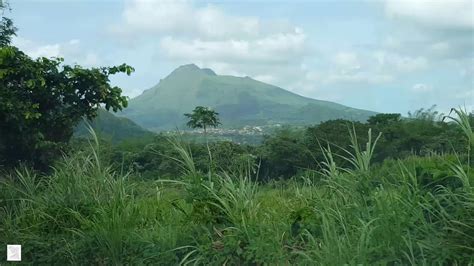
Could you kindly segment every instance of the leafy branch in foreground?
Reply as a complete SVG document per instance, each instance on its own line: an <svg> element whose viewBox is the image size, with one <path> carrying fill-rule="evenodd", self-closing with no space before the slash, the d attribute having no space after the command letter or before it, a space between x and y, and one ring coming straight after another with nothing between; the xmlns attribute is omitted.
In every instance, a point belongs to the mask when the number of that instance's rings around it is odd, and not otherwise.
<svg viewBox="0 0 474 266"><path fill-rule="evenodd" d="M121 95L123 89L110 85L110 76L119 73L131 74L133 68L125 64L118 66L87 69L77 65L73 66L63 65L63 59L57 58L44 58L33 59L15 47L6 46L0 48L0 165L15 166L21 161L29 162L41 170L46 170L51 161L67 143L72 136L74 128L83 117L90 119L94 118L102 104L108 110L118 111L127 106L127 98Z"/></svg>

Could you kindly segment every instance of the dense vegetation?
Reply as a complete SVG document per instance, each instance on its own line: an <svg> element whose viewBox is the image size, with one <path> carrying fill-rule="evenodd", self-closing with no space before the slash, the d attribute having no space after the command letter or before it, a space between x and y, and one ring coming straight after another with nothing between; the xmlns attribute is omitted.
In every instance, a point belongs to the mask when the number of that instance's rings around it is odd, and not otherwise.
<svg viewBox="0 0 474 266"><path fill-rule="evenodd" d="M191 141L189 144L197 169L202 172L208 171L211 164L215 171L220 170L228 170L240 164L242 160L251 160L252 164L259 164L258 180L262 181L273 179L287 179L297 175L303 174L307 171L320 170L320 162L324 160L323 150L330 142L332 151L342 155L346 154L345 150L350 149L351 142L347 136L349 131L354 129L360 143L365 143L367 139L367 132L370 128L374 136L383 133L373 156L373 163L380 164L386 159L402 159L413 155L428 156L432 154L448 154L456 150L462 150L465 145L462 131L455 124L440 120L432 109L418 111L409 118L403 120L399 114L380 114L372 117L365 123L342 120L330 120L317 125L305 128L284 128L266 136L262 143L257 145L246 145L228 141L210 141L209 146L211 153L215 154L211 162L206 144L203 140ZM146 178L173 177L180 173L172 158L177 155L168 140L168 135L161 134L154 137L129 139L114 145L103 143L103 159L119 168L124 168ZM349 165L344 159L336 156L335 161L342 166ZM182 133L185 140L193 140ZM470 115L471 123L474 117Z"/></svg>
<svg viewBox="0 0 474 266"><path fill-rule="evenodd" d="M165 146L174 152L171 156L174 165L169 168L180 171L170 179L160 179L160 175L149 175L146 179L138 173L108 164L102 156L110 154L93 138L88 148L72 153L56 164L51 175L41 176L25 168L4 176L0 186L0 238L3 243L23 243L24 261L39 264L196 264L317 264L330 265L353 264L465 264L474 263L474 176L468 164L468 150L472 147L473 133L466 113L461 113L462 134L448 136L445 141L460 144L459 150L444 154L426 151L423 156L407 155L402 160L388 159L374 166L371 162L379 152L385 140L371 130L362 137L355 128L343 135L352 145L340 160L347 162L346 168L336 161L335 146L322 144L319 150L323 156L318 171L306 171L290 179L262 183L257 181L259 169L250 156L217 164L229 166L225 170L214 167L215 161L203 163L200 171L198 159L190 146L176 139L157 144ZM223 161L229 150L238 146L227 143L216 143L210 147L225 146L225 149L211 150L212 158ZM411 121L400 122L402 127L416 123L437 124L441 122ZM272 139L293 143L280 134ZM233 154L248 154L242 146ZM459 134L457 129L447 123L446 127ZM159 145L149 149L160 152Z"/></svg>
<svg viewBox="0 0 474 266"><path fill-rule="evenodd" d="M74 136L78 138L86 138L90 136L88 125L94 129L101 139L115 143L133 138L145 138L153 136L153 133L144 129L129 119L122 117L118 117L111 113L103 109L99 109L96 117L92 120L83 120L77 125L74 131Z"/></svg>

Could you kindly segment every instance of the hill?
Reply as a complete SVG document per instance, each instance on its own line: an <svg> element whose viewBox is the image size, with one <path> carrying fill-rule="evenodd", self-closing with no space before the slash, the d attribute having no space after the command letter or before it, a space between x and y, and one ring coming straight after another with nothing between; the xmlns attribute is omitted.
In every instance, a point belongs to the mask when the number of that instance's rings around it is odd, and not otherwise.
<svg viewBox="0 0 474 266"><path fill-rule="evenodd" d="M278 87L255 80L249 77L239 77L223 75L218 75L210 69L202 69L193 64L188 64L179 67L155 86L145 91L140 95L130 101L129 106L122 114L146 128L156 130L172 129L178 127L183 127L185 121L183 114L191 111L197 105L213 107L220 115L224 128L241 127L246 125L255 126L265 126L279 124L290 124L295 125L314 124L331 119L342 118L352 120L363 121L375 113L370 111L355 109L332 102L317 100L301 96Z"/></svg>
<svg viewBox="0 0 474 266"><path fill-rule="evenodd" d="M113 141L119 141L131 138L137 138L146 137L154 134L138 125L134 122L127 118L123 117L118 117L111 113L103 109L99 109L98 115L93 121L89 122L92 127L96 132L100 136L110 139ZM74 135L76 137L82 137L89 136L90 134L86 127L84 122L81 122L76 128Z"/></svg>

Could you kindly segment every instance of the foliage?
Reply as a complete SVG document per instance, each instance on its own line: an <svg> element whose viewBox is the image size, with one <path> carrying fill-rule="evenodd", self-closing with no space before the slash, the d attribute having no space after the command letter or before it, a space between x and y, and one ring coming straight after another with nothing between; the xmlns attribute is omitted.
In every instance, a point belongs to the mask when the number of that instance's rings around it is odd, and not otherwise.
<svg viewBox="0 0 474 266"><path fill-rule="evenodd" d="M457 116L458 117L449 116L449 115L445 118L448 118L454 121L461 129L467 141L467 145L468 155L474 145L474 133L473 128L471 124L474 119L474 115L472 113L470 114L464 109L458 108L460 109L455 109L453 108L450 113L450 114L454 112Z"/></svg>
<svg viewBox="0 0 474 266"><path fill-rule="evenodd" d="M433 154L450 154L455 150L464 151L466 146L465 138L463 132L455 123L444 121L430 121L414 119L398 119L399 115L388 116L377 115L378 118L369 120L378 122L367 123L353 122L345 120L330 120L317 125L305 128L294 128L286 127L276 130L265 137L262 143L252 145L240 144L234 142L224 141L217 138L209 138L209 150L203 138L196 138L182 132L177 133L182 141L187 142L192 153L197 170L203 173L208 172L210 166L213 171L223 171L232 172L238 169L238 165L244 165L248 163L259 165L259 181L266 182L273 179L286 179L303 174L307 171L313 172L327 169L324 149L329 148L334 156L331 160L342 168L352 167L351 163L336 155L341 154L347 155L347 151L353 150L351 138L346 137L350 130L355 137L352 141L359 143L367 143L369 128L375 139L382 132L377 144L378 148L371 155L371 163L378 164L389 158L400 159L415 155L429 156ZM119 169L123 168L131 170L145 178L173 178L181 172L169 157L176 156L165 137L174 135L169 133L156 136L142 137L138 139L128 139L122 142L116 142L107 149L108 153L103 155ZM461 151L459 159L464 160L465 154ZM210 160L209 151L212 155L212 163Z"/></svg>
<svg viewBox="0 0 474 266"><path fill-rule="evenodd" d="M16 48L11 46L0 47L0 164L9 166L15 165L20 161L32 162L38 168L45 169L54 155L65 145L72 135L75 126L84 116L90 119L96 116L101 104L108 110L118 111L127 106L127 98L121 95L122 90L118 87L109 85L109 76L122 72L130 74L134 69L124 64L119 66L87 69L77 65L73 66L63 65L61 58L44 58L32 59Z"/></svg>
<svg viewBox="0 0 474 266"><path fill-rule="evenodd" d="M208 107L198 106L192 111L194 112L190 113L187 113L183 115L188 118L187 126L191 128L202 128L206 134L206 129L210 127L214 127L214 128L221 124L218 117L219 114L215 111Z"/></svg>
<svg viewBox="0 0 474 266"><path fill-rule="evenodd" d="M262 159L261 179L267 179L267 177L278 178L282 178L295 175L299 170L309 168L313 162L309 151L302 140L302 136L301 132L295 131L289 128L285 128L278 131L273 135L267 138L261 146L257 150L257 155Z"/></svg>
<svg viewBox="0 0 474 266"><path fill-rule="evenodd" d="M443 118L443 114L435 110L437 106L435 105L434 105L427 109L423 108L417 110L412 113L413 112L408 112L408 117L411 119L415 119L429 121L437 121L442 119Z"/></svg>
<svg viewBox="0 0 474 266"><path fill-rule="evenodd" d="M16 26L15 28L12 21L10 18L4 17L4 11L9 10L9 6L8 2L4 0L0 0L0 10L1 14L0 27L0 47L4 47L9 45L11 42L11 38L16 35L16 30L17 32Z"/></svg>
<svg viewBox="0 0 474 266"><path fill-rule="evenodd" d="M369 125L388 125L392 123L396 123L401 121L401 114L395 113L388 114L380 113L382 114L377 114L373 116L370 117L367 121Z"/></svg>
<svg viewBox="0 0 474 266"><path fill-rule="evenodd" d="M3 12L9 7L6 1L0 0L0 9L2 16L0 23L0 166L15 166L22 162L27 162L41 170L46 170L53 159L63 150L73 133L74 128L83 117L90 119L95 117L100 106L103 105L107 110L111 109L116 112L127 106L127 98L121 95L122 90L118 87L110 85L109 76L119 73L124 73L128 75L135 70L126 64L118 66L87 69L77 65L71 66L62 64L63 58L44 58L32 59L17 48L10 45L11 39L16 33L12 20L3 16Z"/></svg>
<svg viewBox="0 0 474 266"><path fill-rule="evenodd" d="M343 157L350 163L351 163L354 168L361 172L368 172L372 158L374 153L375 147L382 134L381 132L373 142L372 139L372 131L370 128L368 131L368 139L365 148L365 150L361 150L361 148L357 139L355 128L353 126L352 131L349 131L350 135L351 143L351 148L353 149L353 153L347 150L343 150L347 153L347 157Z"/></svg>

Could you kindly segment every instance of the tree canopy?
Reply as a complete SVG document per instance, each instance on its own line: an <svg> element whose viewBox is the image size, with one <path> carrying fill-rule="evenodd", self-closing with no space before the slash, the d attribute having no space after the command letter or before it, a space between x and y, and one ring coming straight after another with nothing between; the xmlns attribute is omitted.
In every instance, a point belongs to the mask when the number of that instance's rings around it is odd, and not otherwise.
<svg viewBox="0 0 474 266"><path fill-rule="evenodd" d="M401 114L395 113L389 113L385 114L381 113L383 114L377 114L373 116L368 119L368 123L371 125L387 125L391 123L395 123L401 121Z"/></svg>
<svg viewBox="0 0 474 266"><path fill-rule="evenodd" d="M187 126L191 128L202 128L206 134L206 129L209 127L214 127L214 128L221 124L218 115L220 114L208 107L198 106L197 106L193 111L192 113L188 113L184 114L190 120L187 122Z"/></svg>
<svg viewBox="0 0 474 266"><path fill-rule="evenodd" d="M12 21L10 18L4 17L3 13L10 8L7 2L3 0L0 0L0 13L2 13L2 17L0 21L0 47L4 46L9 45L13 36L16 35L16 26L15 28Z"/></svg>
<svg viewBox="0 0 474 266"><path fill-rule="evenodd" d="M57 154L72 136L75 125L84 117L91 119L97 115L97 110L102 106L109 110L117 111L127 106L127 98L123 96L121 88L110 85L109 76L119 73L131 74L135 69L125 64L113 67L85 68L78 65L71 66L63 64L63 58L41 58L33 59L17 48L10 45L11 38L15 31L11 20L3 18L0 27L0 165L15 165L22 161L31 162L40 168L46 166L48 161L53 158L52 153ZM1 7L5 7L4 2L0 2Z"/></svg>

